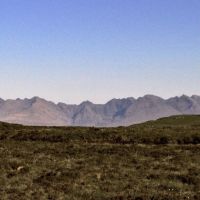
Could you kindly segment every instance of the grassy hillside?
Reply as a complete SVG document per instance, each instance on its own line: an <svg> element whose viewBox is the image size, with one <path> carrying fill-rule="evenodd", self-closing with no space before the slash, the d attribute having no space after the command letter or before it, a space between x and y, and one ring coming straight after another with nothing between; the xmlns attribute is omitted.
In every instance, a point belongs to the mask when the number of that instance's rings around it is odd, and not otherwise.
<svg viewBox="0 0 200 200"><path fill-rule="evenodd" d="M155 200L163 199L167 200L194 199L200 199L200 116L175 116L128 127L108 128L52 127L27 127L19 125L12 125L4 123L0 123L0 199L17 200L27 200L32 199L37 200L63 200L146 200L150 199Z"/></svg>
<svg viewBox="0 0 200 200"><path fill-rule="evenodd" d="M196 126L200 125L200 115L182 115L180 116L175 116L162 118L155 121L144 123L147 124L152 123L154 125L158 125L156 126L161 125L165 126L167 125L174 126L172 125L177 126L182 126L189 125L191 126L198 125Z"/></svg>

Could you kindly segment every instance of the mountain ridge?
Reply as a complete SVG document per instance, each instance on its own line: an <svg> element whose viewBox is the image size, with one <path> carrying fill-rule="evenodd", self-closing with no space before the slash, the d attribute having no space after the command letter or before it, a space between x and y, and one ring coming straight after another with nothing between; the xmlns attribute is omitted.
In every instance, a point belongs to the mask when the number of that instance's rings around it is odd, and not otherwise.
<svg viewBox="0 0 200 200"><path fill-rule="evenodd" d="M14 100L10 99L6 100L0 98L0 121L12 123L17 123L25 125L34 125L57 126L95 126L99 127L103 126L107 127L118 126L126 126L151 120L153 120L174 115L179 115L200 114L200 96L196 95L189 96L185 95L172 97L167 99L164 99L158 96L148 94L142 97L136 98L131 97L119 99L114 98L104 104L96 104L89 101L85 101L79 104L68 104L60 102L58 104L39 97L35 97L22 99L18 98Z"/></svg>

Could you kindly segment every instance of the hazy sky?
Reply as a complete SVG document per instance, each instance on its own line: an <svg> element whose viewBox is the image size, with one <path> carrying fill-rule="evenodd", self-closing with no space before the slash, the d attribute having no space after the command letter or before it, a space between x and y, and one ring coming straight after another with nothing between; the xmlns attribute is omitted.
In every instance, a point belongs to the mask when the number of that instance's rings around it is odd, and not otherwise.
<svg viewBox="0 0 200 200"><path fill-rule="evenodd" d="M132 96L136 97L151 93L165 98L183 94L200 94L200 0L0 0L0 97L5 99L10 98L39 96L56 102L61 101L68 103L79 103L84 100L88 100L98 103L103 103L112 98L118 98Z"/></svg>

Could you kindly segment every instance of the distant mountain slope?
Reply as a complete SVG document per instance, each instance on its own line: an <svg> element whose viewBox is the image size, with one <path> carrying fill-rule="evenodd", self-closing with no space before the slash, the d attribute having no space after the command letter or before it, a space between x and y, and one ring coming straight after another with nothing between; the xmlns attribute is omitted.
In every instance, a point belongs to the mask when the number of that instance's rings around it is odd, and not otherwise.
<svg viewBox="0 0 200 200"><path fill-rule="evenodd" d="M114 126L129 125L143 122L173 115L182 115L184 114L189 115L193 114L195 115L200 114L200 96L194 95L190 97L185 95L178 97L173 97L166 100L153 95L146 95L137 99L132 98L116 99L111 100L105 104L93 104L92 102L86 101L78 105L70 105L63 103L54 104L54 103L38 97L34 97L30 99L26 99L6 100L0 99L0 121L23 124L26 125L37 125L60 126Z"/></svg>

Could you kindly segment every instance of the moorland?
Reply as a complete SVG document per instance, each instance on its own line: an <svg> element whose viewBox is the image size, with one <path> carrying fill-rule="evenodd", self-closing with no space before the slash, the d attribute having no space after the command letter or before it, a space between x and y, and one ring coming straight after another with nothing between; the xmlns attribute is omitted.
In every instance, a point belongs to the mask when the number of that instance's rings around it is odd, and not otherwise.
<svg viewBox="0 0 200 200"><path fill-rule="evenodd" d="M186 116L174 116L125 127L106 128L88 127L46 127L26 126L14 124L0 123L0 200L7 200L90 200L162 200L200 199L200 116L194 115Z"/></svg>

